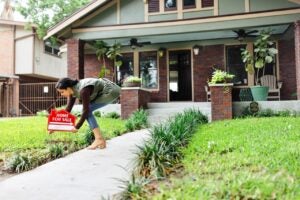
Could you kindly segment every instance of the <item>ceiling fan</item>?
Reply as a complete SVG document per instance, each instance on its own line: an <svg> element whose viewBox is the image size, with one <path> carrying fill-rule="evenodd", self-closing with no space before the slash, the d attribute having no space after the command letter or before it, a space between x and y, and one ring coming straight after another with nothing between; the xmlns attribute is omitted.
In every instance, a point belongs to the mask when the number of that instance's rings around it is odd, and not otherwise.
<svg viewBox="0 0 300 200"><path fill-rule="evenodd" d="M132 49L135 49L137 47L143 47L144 44L151 44L151 42L138 42L137 38L131 38L129 44Z"/></svg>
<svg viewBox="0 0 300 200"><path fill-rule="evenodd" d="M254 30L246 32L244 29L240 29L238 30L233 30L233 32L235 32L237 34L236 39L240 41L242 41L247 37L255 37L258 35L251 35L258 32L258 30Z"/></svg>

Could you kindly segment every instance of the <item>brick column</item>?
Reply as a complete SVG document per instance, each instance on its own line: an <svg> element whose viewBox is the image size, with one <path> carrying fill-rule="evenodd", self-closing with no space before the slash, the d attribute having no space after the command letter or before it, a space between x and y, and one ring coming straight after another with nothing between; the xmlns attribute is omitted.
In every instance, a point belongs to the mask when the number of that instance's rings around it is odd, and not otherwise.
<svg viewBox="0 0 300 200"><path fill-rule="evenodd" d="M121 109L121 117L122 119L126 119L135 111L141 108L147 109L147 104L150 100L150 92L146 90L142 89L138 87L134 87L130 88L129 87L127 88L122 88L120 97Z"/></svg>
<svg viewBox="0 0 300 200"><path fill-rule="evenodd" d="M19 104L19 79L15 78L13 80L12 78L13 90L12 105L13 105L14 115L15 113L17 117L18 116L20 115Z"/></svg>
<svg viewBox="0 0 300 200"><path fill-rule="evenodd" d="M296 72L297 88L297 99L300 100L300 21L296 21L298 22L295 22L295 28L294 32L295 36L295 58Z"/></svg>
<svg viewBox="0 0 300 200"><path fill-rule="evenodd" d="M68 77L71 78L76 79L80 79L84 78L84 41L75 39L70 39L68 40L67 41L67 55L68 73Z"/></svg>
<svg viewBox="0 0 300 200"><path fill-rule="evenodd" d="M211 96L211 107L212 121L230 119L232 119L233 114L232 109L232 88L233 84L211 84L213 85L208 85L210 86Z"/></svg>

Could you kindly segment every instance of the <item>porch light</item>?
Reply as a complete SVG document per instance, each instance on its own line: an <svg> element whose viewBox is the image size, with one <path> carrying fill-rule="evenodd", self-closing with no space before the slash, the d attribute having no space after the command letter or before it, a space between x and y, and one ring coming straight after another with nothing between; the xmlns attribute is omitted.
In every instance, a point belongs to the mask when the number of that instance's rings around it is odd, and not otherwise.
<svg viewBox="0 0 300 200"><path fill-rule="evenodd" d="M160 49L159 47L158 53L159 57L163 57L164 55L164 53L166 49L161 47Z"/></svg>
<svg viewBox="0 0 300 200"><path fill-rule="evenodd" d="M194 55L198 55L199 54L200 46L196 45L194 45L193 48Z"/></svg>

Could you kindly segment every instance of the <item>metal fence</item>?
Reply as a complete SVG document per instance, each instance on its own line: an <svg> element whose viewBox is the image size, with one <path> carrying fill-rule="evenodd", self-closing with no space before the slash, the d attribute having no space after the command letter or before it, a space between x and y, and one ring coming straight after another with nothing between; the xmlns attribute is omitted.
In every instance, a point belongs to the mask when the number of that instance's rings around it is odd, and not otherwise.
<svg viewBox="0 0 300 200"><path fill-rule="evenodd" d="M27 116L34 115L39 111L45 110L49 111L53 108L60 107L66 104L68 100L64 97L60 96L60 94L56 91L55 86L56 82L49 82L47 83L32 83L20 84L19 93L19 101L20 115L23 116Z"/></svg>

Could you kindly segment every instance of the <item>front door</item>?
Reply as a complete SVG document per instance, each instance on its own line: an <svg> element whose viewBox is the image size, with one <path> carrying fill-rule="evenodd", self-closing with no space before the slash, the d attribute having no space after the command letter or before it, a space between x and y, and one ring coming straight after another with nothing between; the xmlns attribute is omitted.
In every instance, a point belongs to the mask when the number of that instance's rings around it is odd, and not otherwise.
<svg viewBox="0 0 300 200"><path fill-rule="evenodd" d="M191 70L191 51L189 50L180 50L178 51L170 51L169 54L169 97L170 101L191 101L192 99L192 91Z"/></svg>

